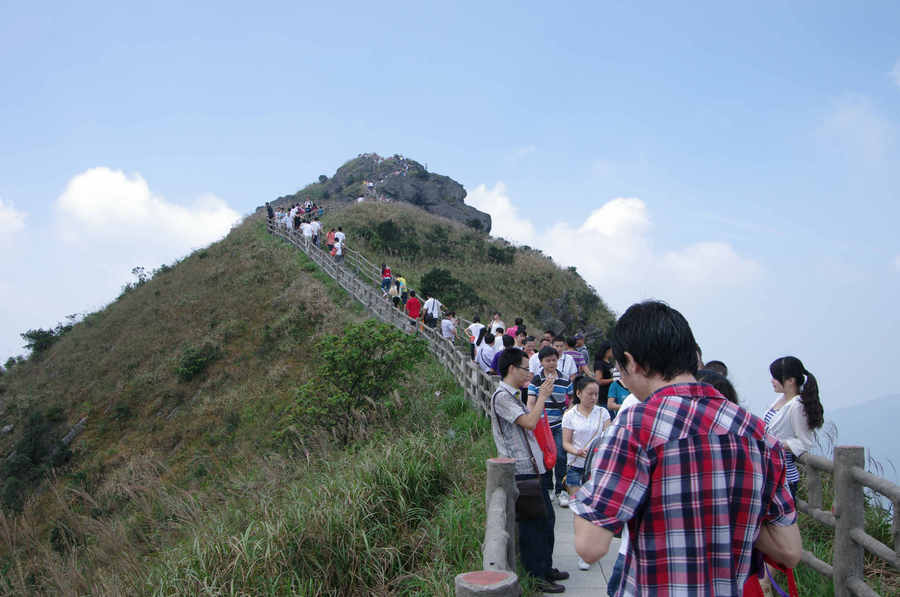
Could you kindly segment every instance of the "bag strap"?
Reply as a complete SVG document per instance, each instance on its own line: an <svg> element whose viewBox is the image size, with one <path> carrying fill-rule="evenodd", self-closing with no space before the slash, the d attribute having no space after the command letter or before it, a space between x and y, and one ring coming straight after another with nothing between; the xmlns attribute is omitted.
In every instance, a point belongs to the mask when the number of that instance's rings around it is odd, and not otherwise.
<svg viewBox="0 0 900 597"><path fill-rule="evenodd" d="M525 449L530 456L530 460L535 473L540 478L540 474L524 428L513 422L514 426L518 427L522 434ZM496 396L502 391L504 391L503 388L497 388L492 396L491 403L491 412L493 417L497 418L498 429L499 427L499 418L496 414L495 405Z"/></svg>

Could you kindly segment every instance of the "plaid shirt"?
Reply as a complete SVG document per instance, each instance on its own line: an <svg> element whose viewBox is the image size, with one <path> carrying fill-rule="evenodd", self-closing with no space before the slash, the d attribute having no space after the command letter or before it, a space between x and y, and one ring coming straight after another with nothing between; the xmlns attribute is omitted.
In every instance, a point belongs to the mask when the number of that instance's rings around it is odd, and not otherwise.
<svg viewBox="0 0 900 597"><path fill-rule="evenodd" d="M570 504L571 509L586 520L616 533L627 522L631 538L618 597L625 595L739 597L749 572L752 548L762 523L786 526L796 521L795 505L784 482L785 472L781 445L766 433L763 421L724 399L715 389L705 384L691 383L666 386L624 413L619 424L613 425L598 443L592 464L592 475Z"/></svg>

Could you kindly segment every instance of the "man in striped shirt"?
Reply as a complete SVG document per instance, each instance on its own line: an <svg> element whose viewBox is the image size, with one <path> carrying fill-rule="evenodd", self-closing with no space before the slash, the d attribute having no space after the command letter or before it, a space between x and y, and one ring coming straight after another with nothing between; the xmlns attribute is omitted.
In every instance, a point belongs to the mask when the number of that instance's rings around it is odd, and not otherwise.
<svg viewBox="0 0 900 597"><path fill-rule="evenodd" d="M560 374L557 369L559 353L554 347L546 346L537 353L542 369L540 373L534 376L528 388L528 397L537 396L540 388L546 379L553 379L553 390L551 396L544 402L544 410L557 447L557 460L554 469L555 487L554 491L560 506L564 507L568 506L568 495L564 488L564 482L567 464L566 452L562 449L562 416L568 402L569 396L573 393L572 384L568 378Z"/></svg>
<svg viewBox="0 0 900 597"><path fill-rule="evenodd" d="M712 386L695 382L697 369L696 342L684 316L663 303L649 301L629 307L616 324L611 346L625 385L643 402L628 409L596 446L589 480L573 498L576 552L589 563L606 554L612 537L627 522L630 536L622 580L614 597L639 595L654 596L740 597L749 572L753 547L792 568L803 555L794 502L786 486L782 448L772 436L766 434L763 421L721 396Z"/></svg>

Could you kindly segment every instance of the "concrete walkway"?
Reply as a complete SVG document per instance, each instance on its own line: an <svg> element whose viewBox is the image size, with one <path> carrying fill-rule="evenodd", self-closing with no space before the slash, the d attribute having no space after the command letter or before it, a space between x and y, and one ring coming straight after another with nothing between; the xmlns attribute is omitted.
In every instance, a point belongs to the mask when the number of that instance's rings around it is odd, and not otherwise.
<svg viewBox="0 0 900 597"><path fill-rule="evenodd" d="M578 557L574 548L573 514L569 509L560 507L553 499L556 518L555 533L555 544L553 558L553 564L557 569L569 572L571 576L568 580L560 581L566 588L564 595L571 597L607 597L606 588L619 548L619 538L614 538L611 543L609 551L605 557L598 562L592 565L590 570L582 571L578 569Z"/></svg>

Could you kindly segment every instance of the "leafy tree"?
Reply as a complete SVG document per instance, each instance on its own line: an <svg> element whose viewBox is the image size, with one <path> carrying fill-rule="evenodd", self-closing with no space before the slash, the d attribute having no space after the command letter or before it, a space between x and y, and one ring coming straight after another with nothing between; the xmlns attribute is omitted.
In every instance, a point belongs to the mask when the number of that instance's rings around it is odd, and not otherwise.
<svg viewBox="0 0 900 597"><path fill-rule="evenodd" d="M326 335L316 344L321 360L311 381L298 388L295 401L289 408L283 421L288 426L282 433L291 430L317 428L327 430L344 446L355 434L354 423L360 424L384 411L384 402L392 390L409 375L426 354L426 347L422 341L407 335L393 327L373 320L364 322L347 326L342 334Z"/></svg>
<svg viewBox="0 0 900 597"><path fill-rule="evenodd" d="M488 248L488 260L501 265L511 265L514 260L516 250L515 247L498 247L493 245Z"/></svg>
<svg viewBox="0 0 900 597"><path fill-rule="evenodd" d="M483 301L477 294L474 289L465 282L452 276L450 271L440 268L432 268L423 276L420 286L423 293L439 298L441 302L453 309L459 309L472 306L473 307L481 305Z"/></svg>
<svg viewBox="0 0 900 597"><path fill-rule="evenodd" d="M322 174L323 175L319 175L318 179L319 183L325 183L328 179L328 177L326 175Z"/></svg>
<svg viewBox="0 0 900 597"><path fill-rule="evenodd" d="M55 328L45 330L40 328L29 330L19 335L26 341L24 347L32 351L32 356L38 356L50 348L63 335L71 330L73 326L69 324L58 323ZM10 361L7 361L8 366Z"/></svg>

